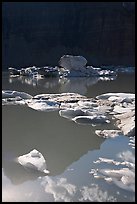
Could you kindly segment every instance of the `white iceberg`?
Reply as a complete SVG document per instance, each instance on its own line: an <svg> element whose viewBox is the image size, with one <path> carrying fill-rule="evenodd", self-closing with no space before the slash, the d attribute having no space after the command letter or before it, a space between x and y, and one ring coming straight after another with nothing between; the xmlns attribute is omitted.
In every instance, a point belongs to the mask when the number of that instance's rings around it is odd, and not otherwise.
<svg viewBox="0 0 137 204"><path fill-rule="evenodd" d="M122 132L119 130L96 130L95 132L99 137L108 138L113 138L119 136Z"/></svg>
<svg viewBox="0 0 137 204"><path fill-rule="evenodd" d="M32 100L27 102L28 107L29 107L35 110L42 111L52 111L59 110L59 108L60 104L57 102L45 100L38 100L32 99Z"/></svg>
<svg viewBox="0 0 137 204"><path fill-rule="evenodd" d="M129 99L134 100L135 98L135 94L129 93L105 93L107 94L102 94L97 96L96 98L99 99L107 99L113 101L115 101L117 99L123 99L121 102L124 100L126 103L126 101L129 102Z"/></svg>
<svg viewBox="0 0 137 204"><path fill-rule="evenodd" d="M26 168L31 169L42 172L47 174L49 173L49 169L48 171L47 168L46 161L41 153L35 149L33 150L27 154L23 155L18 157L17 160L22 166Z"/></svg>
<svg viewBox="0 0 137 204"><path fill-rule="evenodd" d="M9 98L14 98L19 97L23 99L30 99L33 97L31 95L24 92L21 92L9 90L2 90L2 99Z"/></svg>
<svg viewBox="0 0 137 204"><path fill-rule="evenodd" d="M71 119L77 117L75 116L80 116L85 115L84 111L83 111L80 109L75 109L69 108L71 109L60 110L59 113L60 116L66 118Z"/></svg>
<svg viewBox="0 0 137 204"><path fill-rule="evenodd" d="M65 55L61 57L59 63L60 66L66 68L64 69L73 70L71 69L76 70L80 70L86 65L87 61L83 56L75 56L69 55Z"/></svg>
<svg viewBox="0 0 137 204"><path fill-rule="evenodd" d="M129 151L124 151L117 154L118 160L111 159L109 158L105 158L99 157L99 159L93 162L96 164L105 163L108 165L108 168L104 168L100 169L97 165L96 169L91 169L91 171L89 173L93 175L96 178L101 178L110 183L112 182L113 183L122 189L130 191L135 192L135 156L133 152ZM109 167L110 165L110 169Z"/></svg>
<svg viewBox="0 0 137 204"><path fill-rule="evenodd" d="M106 116L102 115L95 115L93 116L77 116L71 120L73 120L73 121L79 124L90 124L94 125L99 124L109 123L110 122Z"/></svg>

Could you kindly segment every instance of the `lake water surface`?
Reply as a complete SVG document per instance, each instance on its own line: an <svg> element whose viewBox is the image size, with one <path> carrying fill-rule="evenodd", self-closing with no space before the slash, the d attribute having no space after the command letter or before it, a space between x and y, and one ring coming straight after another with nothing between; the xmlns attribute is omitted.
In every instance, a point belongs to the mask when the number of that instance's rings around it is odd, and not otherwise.
<svg viewBox="0 0 137 204"><path fill-rule="evenodd" d="M118 167L111 165L113 164L95 163L95 161L100 157L109 158L115 160L119 160L119 155L123 153L130 155L135 156L135 152L129 144L129 138L122 135L113 139L106 139L98 137L95 133L95 128L100 129L98 126L94 127L87 125L79 125L71 121L59 116L58 111L50 112L42 112L31 109L27 107L15 105L10 105L8 106L2 106L2 198L3 202L56 202L60 201L79 202L131 202L135 202L135 192L131 190L121 188L113 183L109 183L102 179L94 178L92 174L89 173L91 169L104 168L104 167L117 169ZM37 80L35 79L17 77L9 78L8 73L3 73L2 78L2 90L11 90L22 91L32 95L35 95L43 93L52 93L75 92L79 93L88 97L94 97L101 94L109 92L118 92L135 93L135 81L134 74L119 74L115 80L109 81L101 81L96 78L72 78L68 80L61 80L57 78L49 78ZM28 171L14 161L16 157L27 153L34 149L34 148L41 152L46 160L48 169L51 173L47 176ZM103 125L101 129L107 129L107 125Z"/></svg>

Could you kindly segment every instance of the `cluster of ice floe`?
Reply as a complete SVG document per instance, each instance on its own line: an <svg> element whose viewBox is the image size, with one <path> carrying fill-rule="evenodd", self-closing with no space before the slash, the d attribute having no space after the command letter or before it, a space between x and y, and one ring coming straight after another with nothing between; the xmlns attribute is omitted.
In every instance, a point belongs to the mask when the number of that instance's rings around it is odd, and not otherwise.
<svg viewBox="0 0 137 204"><path fill-rule="evenodd" d="M135 136L131 137L130 136L129 144L134 150L135 148Z"/></svg>
<svg viewBox="0 0 137 204"><path fill-rule="evenodd" d="M101 69L105 70L109 70L113 71L114 70L118 73L126 73L130 74L131 72L131 74L135 72L135 67L130 67L121 65L120 67L120 65L118 66L111 65L107 66L105 65L101 65Z"/></svg>
<svg viewBox="0 0 137 204"><path fill-rule="evenodd" d="M31 67L30 67L18 69L10 67L8 68L10 75L28 76L35 77L33 78L37 77L36 78L42 75L43 76L47 76L45 77L52 76L52 77L56 76L54 77L58 76L58 68L56 67L52 67L48 66L40 67L33 66Z"/></svg>
<svg viewBox="0 0 137 204"><path fill-rule="evenodd" d="M99 157L99 159L93 163L97 164L104 163L105 163L108 165L110 165L110 167L103 169L104 168L91 169L91 171L89 173L93 175L96 178L101 178L105 180L105 181L109 183L113 183L119 187L126 190L135 192L135 158L134 154L130 151L126 150L128 151L123 152L118 155L118 161L111 159Z"/></svg>
<svg viewBox="0 0 137 204"><path fill-rule="evenodd" d="M96 76L101 78L102 79L108 80L115 79L112 77L116 77L118 73L124 72L127 73L133 73L135 69L134 67L130 67L112 66L103 66L103 65L99 67L87 66L87 60L82 56L65 55L61 57L59 61L59 66L52 67L50 66L37 67L35 66L24 68L18 69L10 67L8 69L11 76L28 76L32 78L39 78L40 76L49 77L93 77L91 76L95 77Z"/></svg>
<svg viewBox="0 0 137 204"><path fill-rule="evenodd" d="M130 148L127 150L120 151L119 153L116 153L116 159L107 158L103 157L99 157L98 160L94 161L93 163L95 164L96 168L91 169L91 170L92 171L88 172L94 176L94 178L100 179L104 179L107 183L112 184L112 183L121 188L125 190L135 192L135 154L133 149L135 148L135 136L133 137L129 137L128 140L128 144L132 148L128 147ZM105 164L105 168L103 168L103 163Z"/></svg>
<svg viewBox="0 0 137 204"><path fill-rule="evenodd" d="M41 76L48 77L89 77L93 76L106 77L112 77L117 75L116 72L111 70L107 69L96 68L91 66L86 66L87 62L87 60L82 56L75 56L69 55L65 55L61 57L59 61L59 67L55 66L55 67L48 66L38 67L34 66L25 68L18 69L10 67L8 68L10 75L14 76L18 75L19 76L29 76L33 78Z"/></svg>
<svg viewBox="0 0 137 204"><path fill-rule="evenodd" d="M120 135L121 134L123 133L119 130L114 130L116 129L112 130L96 130L95 132L99 137L108 138L114 138Z"/></svg>
<svg viewBox="0 0 137 204"><path fill-rule="evenodd" d="M16 104L20 105L24 105L26 104L25 100L26 101L32 98L32 97L31 95L24 92L13 91L9 90L5 90L3 91L2 92L2 105L9 105L7 104L12 105L18 105Z"/></svg>
<svg viewBox="0 0 137 204"><path fill-rule="evenodd" d="M25 105L35 110L42 111L55 111L55 110L59 111L59 115L65 118L67 118L79 124L88 124L95 125L109 123L113 122L118 129L114 130L96 130L96 134L100 136L107 137L113 137L119 134L123 134L129 136L135 136L135 94L127 93L108 93L100 95L95 98L88 98L84 96L77 93L72 93L50 94L40 94L33 97L27 93L12 91L2 90L2 105L18 104Z"/></svg>
<svg viewBox="0 0 137 204"><path fill-rule="evenodd" d="M9 90L6 90L2 91L2 99L15 98L19 97L18 98L20 97L20 99L31 99L32 97L32 96L24 92L13 91Z"/></svg>

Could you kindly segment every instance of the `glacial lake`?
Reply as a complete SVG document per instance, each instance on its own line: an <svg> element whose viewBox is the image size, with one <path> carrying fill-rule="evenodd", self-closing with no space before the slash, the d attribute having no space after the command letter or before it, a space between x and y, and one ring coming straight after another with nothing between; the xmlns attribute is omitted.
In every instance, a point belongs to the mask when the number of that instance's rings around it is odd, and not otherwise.
<svg viewBox="0 0 137 204"><path fill-rule="evenodd" d="M5 202L88 202L135 202L135 192L128 188L124 188L115 184L114 182L108 182L105 180L100 178L96 178L90 173L91 169L105 168L110 169L119 169L119 166L114 166L113 164L101 163L96 163L99 157L111 159L116 161L120 161L120 155L125 155L125 158L135 157L135 150L129 144L131 138L121 135L115 138L106 139L99 137L95 134L95 129L100 129L98 126L84 125L77 124L69 120L59 116L58 111L48 112L42 112L31 109L27 107L16 105L10 105L6 106L2 106L2 201ZM9 77L8 73L4 72L2 74L2 90L13 90L25 92L34 96L41 93L52 93L75 92L79 93L88 97L94 97L101 94L111 92L116 92L135 93L135 74L119 74L115 80L110 80L102 81L95 78L77 78L65 79L51 78L39 79L39 80L22 77ZM47 167L50 172L49 175L45 175L34 172L28 171L19 164L15 162L15 158L29 152L34 149L37 149L44 157L47 163ZM102 129L107 129L107 125L102 125ZM112 129L114 128L112 124Z"/></svg>

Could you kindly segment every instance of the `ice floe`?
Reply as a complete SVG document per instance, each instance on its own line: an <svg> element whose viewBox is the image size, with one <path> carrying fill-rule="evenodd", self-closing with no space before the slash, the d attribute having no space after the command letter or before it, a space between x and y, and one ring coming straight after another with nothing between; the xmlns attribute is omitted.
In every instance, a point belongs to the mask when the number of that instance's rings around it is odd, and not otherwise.
<svg viewBox="0 0 137 204"><path fill-rule="evenodd" d="M59 115L62 117L67 118L77 123L82 124L89 124L93 125L102 124L113 122L113 123L118 129L122 134L129 136L135 136L135 94L129 93L110 93L102 94L93 98L88 98L85 96L77 93L73 93L49 94L39 94L35 96L32 96L26 93L22 92L4 90L2 93L2 104L5 105L16 104L25 105L30 108L40 111L59 111ZM112 137L116 136L118 132L111 131L105 132L108 130L101 131L97 130L96 134L103 137Z"/></svg>
<svg viewBox="0 0 137 204"><path fill-rule="evenodd" d="M59 110L59 106L60 104L56 102L45 100L32 100L27 102L28 107L29 107L35 110L42 111L52 111Z"/></svg>
<svg viewBox="0 0 137 204"><path fill-rule="evenodd" d="M107 94L102 94L96 97L98 99L105 99L112 100L112 96L113 97L113 101L118 99L119 98L123 100L119 102L122 102L124 99L126 102L126 98L128 101L127 101L128 103L130 98L132 100L133 99L134 101L135 97L135 94L127 93L105 93Z"/></svg>
<svg viewBox="0 0 137 204"><path fill-rule="evenodd" d="M24 92L13 91L9 90L2 90L2 105L26 105L26 101L32 98L32 97L31 95Z"/></svg>
<svg viewBox="0 0 137 204"><path fill-rule="evenodd" d="M73 70L79 70L83 69L86 65L87 64L87 60L82 56L75 56L69 55L65 55L61 57L59 61L59 64L60 66L66 68L64 69Z"/></svg>
<svg viewBox="0 0 137 204"><path fill-rule="evenodd" d="M131 137L130 136L129 144L134 150L135 148L135 136Z"/></svg>
<svg viewBox="0 0 137 204"><path fill-rule="evenodd" d="M22 166L28 169L32 169L38 171L48 174L49 173L49 169L48 171L47 168L46 161L43 156L38 150L34 149L33 150L29 152L29 153L18 157L17 160Z"/></svg>
<svg viewBox="0 0 137 204"><path fill-rule="evenodd" d="M57 66L54 67L50 66L37 67L35 66L24 68L17 69L15 68L9 67L8 70L10 75L13 76L28 76L32 78L41 76L48 77L68 77L66 78L73 77L100 77L100 80L114 80L117 76L118 73L124 73L122 72L129 73L134 73L135 69L134 67L109 66L105 66L101 65L100 67L94 67L90 65L87 66L87 61L83 56L63 55L60 59L58 65L59 63L59 67Z"/></svg>
<svg viewBox="0 0 137 204"><path fill-rule="evenodd" d="M106 116L100 115L95 115L93 116L77 116L71 120L73 120L73 121L79 124L88 124L95 125L99 124L110 123L110 122Z"/></svg>
<svg viewBox="0 0 137 204"><path fill-rule="evenodd" d="M131 151L127 150L122 152L117 155L119 161L112 159L105 158L99 157L99 159L93 162L96 164L104 163L109 164L110 164L110 168L104 168L106 169L101 168L91 169L91 171L89 173L93 175L96 178L104 179L105 181L109 183L113 183L119 187L126 190L135 192L135 157L133 153ZM117 165L117 170L116 168Z"/></svg>
<svg viewBox="0 0 137 204"><path fill-rule="evenodd" d="M103 69L100 67L86 66L87 62L87 60L82 56L64 55L60 58L59 63L59 67L55 66L55 67L48 66L38 67L34 66L25 68L18 69L9 67L8 70L9 70L9 74L12 76L16 75L17 76L22 76L37 77L40 75L46 77L93 77L97 76L100 77L110 77L117 76L117 75L116 71L108 69Z"/></svg>
<svg viewBox="0 0 137 204"><path fill-rule="evenodd" d="M31 95L24 92L13 91L9 90L2 90L2 99L9 98L14 98L19 97L23 99L30 99L33 97Z"/></svg>
<svg viewBox="0 0 137 204"><path fill-rule="evenodd" d="M76 117L76 116L85 115L84 111L83 111L80 109L71 109L73 108L69 109L61 110L59 112L59 115L65 118L72 119Z"/></svg>
<svg viewBox="0 0 137 204"><path fill-rule="evenodd" d="M108 138L113 138L118 136L123 133L119 130L96 130L95 132L99 137Z"/></svg>

